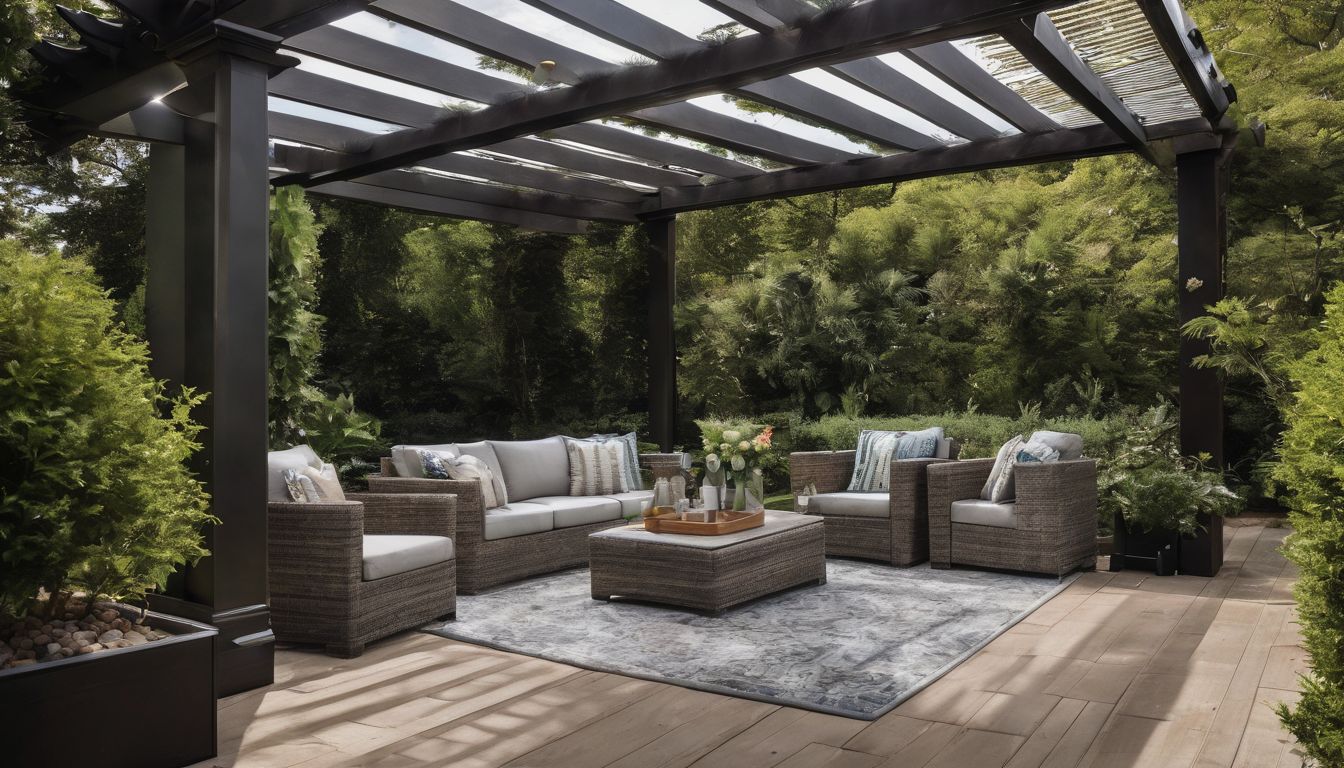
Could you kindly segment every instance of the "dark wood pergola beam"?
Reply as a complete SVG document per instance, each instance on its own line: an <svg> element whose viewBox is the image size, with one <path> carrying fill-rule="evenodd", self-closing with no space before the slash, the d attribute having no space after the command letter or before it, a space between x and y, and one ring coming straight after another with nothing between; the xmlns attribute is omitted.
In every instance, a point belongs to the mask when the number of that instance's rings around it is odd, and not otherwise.
<svg viewBox="0 0 1344 768"><path fill-rule="evenodd" d="M359 184L403 190L459 202L480 204L520 211L575 219L608 221L619 223L634 223L639 220L636 215L638 207L632 204L582 199L460 179L409 170L396 170L377 173L356 180Z"/></svg>
<svg viewBox="0 0 1344 768"><path fill-rule="evenodd" d="M1206 117L1215 122L1229 109L1231 98L1220 81L1213 57L1197 28L1176 0L1137 0L1152 28L1155 35L1191 94Z"/></svg>
<svg viewBox="0 0 1344 768"><path fill-rule="evenodd" d="M586 221L476 203L448 199L432 195L398 189L341 181L308 188L310 193L468 220L477 220L510 225L540 231L568 234L585 234L589 227Z"/></svg>
<svg viewBox="0 0 1344 768"><path fill-rule="evenodd" d="M665 188L643 205L642 216L659 217L692 210L875 184L883 184L958 173L1066 160L1131 151L1133 145L1120 137L1108 126L1101 124L1081 128L1015 136L896 155L779 171L752 179L724 182L702 187ZM1212 133L1208 122L1200 118L1154 127L1154 139Z"/></svg>
<svg viewBox="0 0 1344 768"><path fill-rule="evenodd" d="M1046 77L1082 106L1096 116L1134 149L1156 165L1157 161L1148 145L1148 138L1144 127L1138 118L1087 63L1076 53L1045 13L1039 13L1003 26L998 32Z"/></svg>
<svg viewBox="0 0 1344 768"><path fill-rule="evenodd" d="M726 90L805 68L870 56L885 51L985 32L1021 16L1068 4L1062 0L948 0L939 3L889 2L860 4L826 14L798 29L767 33L738 39L673 60L648 66L630 67L565 88L534 93L473 113L465 113L426 130L402 132L381 136L347 168L314 176L309 183L344 180L409 164L450 151L484 146L507 138Z"/></svg>
<svg viewBox="0 0 1344 768"><path fill-rule="evenodd" d="M562 64L551 74L555 80L571 85L618 72L620 67L591 55L517 28L493 17L447 0L428 2L404 2L377 6L373 9L385 18L463 46L476 52L530 69L540 61L549 59ZM709 144L794 165L839 161L863 155L845 151L767 126L738 119L690 103L674 103L622 113L627 117L667 130L696 138ZM510 98L518 98L518 86L509 89ZM497 104L507 99L497 99L488 103Z"/></svg>

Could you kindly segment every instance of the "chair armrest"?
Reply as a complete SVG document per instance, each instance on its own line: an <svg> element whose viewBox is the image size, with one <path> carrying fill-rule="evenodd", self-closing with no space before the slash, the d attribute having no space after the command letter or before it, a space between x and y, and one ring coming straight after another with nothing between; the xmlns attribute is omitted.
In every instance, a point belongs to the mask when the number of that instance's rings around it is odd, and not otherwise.
<svg viewBox="0 0 1344 768"><path fill-rule="evenodd" d="M927 488L929 467L945 463L953 463L951 459L928 458L894 460L890 462L889 488L891 517L894 520L916 514L923 515L927 514Z"/></svg>
<svg viewBox="0 0 1344 768"><path fill-rule="evenodd" d="M1097 525L1097 464L1092 458L1046 463L1024 463L1015 465L1014 473L1017 501L1017 529L1057 533L1083 528L1095 529Z"/></svg>
<svg viewBox="0 0 1344 768"><path fill-rule="evenodd" d="M794 452L789 454L790 487L794 495L800 494L809 484L813 485L818 493L827 493L843 491L848 487L854 469L856 450L840 451Z"/></svg>
<svg viewBox="0 0 1344 768"><path fill-rule="evenodd" d="M935 514L935 501L938 505L940 514L950 514L950 503L957 500L979 498L982 489L992 470L995 460L991 458L938 462L927 466L927 478L929 498L930 514Z"/></svg>
<svg viewBox="0 0 1344 768"><path fill-rule="evenodd" d="M379 461L380 467L380 473L382 477L390 478L398 476L393 461L392 457L380 457Z"/></svg>
<svg viewBox="0 0 1344 768"><path fill-rule="evenodd" d="M479 480L450 480L423 478L369 477L368 481L371 494L401 495L406 494L455 495L456 532L474 534L467 537L474 542L483 537L485 509ZM462 545L457 536L453 536L455 545Z"/></svg>
<svg viewBox="0 0 1344 768"><path fill-rule="evenodd" d="M364 526L366 534L405 534L456 537L456 514L457 496L448 494L349 493L346 499L364 503Z"/></svg>
<svg viewBox="0 0 1344 768"><path fill-rule="evenodd" d="M268 502L268 544L269 569L272 584L282 584L289 591L306 591L304 584L358 584L362 578L362 539L364 532L364 504L354 501L312 503Z"/></svg>

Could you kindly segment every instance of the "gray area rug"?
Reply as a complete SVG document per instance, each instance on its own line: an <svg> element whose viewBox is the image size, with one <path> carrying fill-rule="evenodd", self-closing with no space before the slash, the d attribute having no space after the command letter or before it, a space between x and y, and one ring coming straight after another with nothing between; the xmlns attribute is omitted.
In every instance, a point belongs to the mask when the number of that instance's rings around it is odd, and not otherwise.
<svg viewBox="0 0 1344 768"><path fill-rule="evenodd" d="M588 570L567 571L514 584L477 596L459 596L457 620L427 630L441 636L597 670L863 719L875 719L941 676L1068 584L1068 579L961 570L932 570L925 565L905 569L853 561L828 559L828 584L804 587L757 600L713 617L670 607L617 600L608 603L591 599Z"/></svg>

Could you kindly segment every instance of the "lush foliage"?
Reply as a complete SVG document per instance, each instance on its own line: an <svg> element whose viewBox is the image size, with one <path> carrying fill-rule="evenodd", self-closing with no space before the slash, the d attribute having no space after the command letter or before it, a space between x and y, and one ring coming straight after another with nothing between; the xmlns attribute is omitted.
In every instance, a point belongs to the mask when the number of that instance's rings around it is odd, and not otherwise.
<svg viewBox="0 0 1344 768"><path fill-rule="evenodd" d="M198 426L189 419L189 409L204 398L187 392L169 401L147 371L147 346L126 334L116 322L116 305L101 291L87 265L53 255L33 255L12 241L0 242L0 415L0 609L17 613L43 589L56 596L74 589L115 598L135 597L163 583L175 567L205 555L200 528L208 521L208 497L183 464L197 449Z"/></svg>
<svg viewBox="0 0 1344 768"><path fill-rule="evenodd" d="M318 229L312 212L305 200L302 188L292 186L277 189L271 198L268 303L268 408L272 447L282 448L303 442L303 422L321 396L313 384L317 376L323 318L313 311L317 298L316 287L320 261L317 245Z"/></svg>
<svg viewBox="0 0 1344 768"><path fill-rule="evenodd" d="M750 487L756 499L764 499L765 471L778 467L779 461L773 450L773 426L742 423L728 423L712 420L702 420L698 422L701 430L702 450L701 458L705 467L705 481L712 485L723 485L729 476L737 487Z"/></svg>
<svg viewBox="0 0 1344 768"><path fill-rule="evenodd" d="M1293 532L1285 552L1302 569L1296 588L1299 616L1313 671L1303 679L1304 693L1296 707L1281 711L1286 724L1312 758L1324 766L1344 766L1344 282L1330 292L1326 319L1310 338L1311 350L1285 367L1297 391L1286 413L1288 427L1282 439L1282 461L1274 474L1288 488Z"/></svg>

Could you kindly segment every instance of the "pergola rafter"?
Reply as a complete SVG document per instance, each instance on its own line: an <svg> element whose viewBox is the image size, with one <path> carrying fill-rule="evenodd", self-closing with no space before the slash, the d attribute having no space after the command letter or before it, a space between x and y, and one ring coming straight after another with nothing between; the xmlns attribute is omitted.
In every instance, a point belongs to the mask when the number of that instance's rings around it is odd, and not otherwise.
<svg viewBox="0 0 1344 768"><path fill-rule="evenodd" d="M88 134L150 142L146 324L156 377L209 393L200 468L222 526L211 531L212 556L183 575L171 611L219 626L217 673L221 694L266 683L271 673L265 572L266 316L266 205L268 184L302 183L316 194L552 232L581 233L594 221L640 224L647 234L651 428L653 439L670 449L677 401L674 319L676 213L749 201L987 169L1129 152L1174 165L1178 177L1180 310L1185 322L1222 297L1226 228L1227 159L1236 134L1223 117L1235 95L1179 0L873 0L821 11L805 0L703 0L755 33L709 44L612 0L525 0L551 29L578 27L653 61L618 64L579 51L580 44L525 31L486 11L491 0L118 0L119 20L62 11L80 46L37 45L45 83L23 95L32 131L54 151ZM1189 364L1206 346L1181 340L1182 450L1222 457L1222 391L1216 373ZM540 87L439 52L451 43L529 70L550 60L552 82ZM1182 569L1213 574L1222 558L1216 517ZM719 93L759 102L800 122L748 118L728 105L689 100ZM793 76L816 68L863 90L826 89ZM419 51L395 43L424 33L437 39ZM373 34L368 16L332 23L362 9L390 28ZM1086 27L1096 18L1120 19L1114 30ZM1124 47L1125 61L1108 55L1107 45Z"/></svg>

